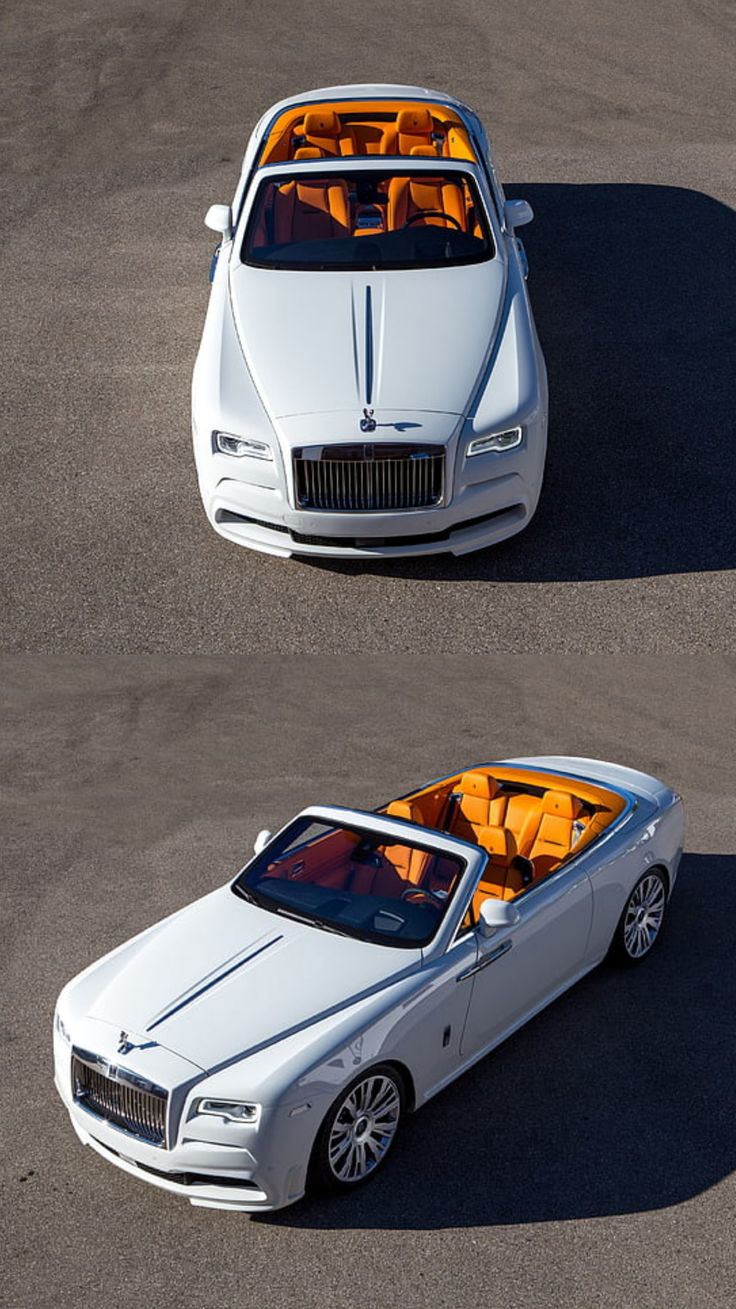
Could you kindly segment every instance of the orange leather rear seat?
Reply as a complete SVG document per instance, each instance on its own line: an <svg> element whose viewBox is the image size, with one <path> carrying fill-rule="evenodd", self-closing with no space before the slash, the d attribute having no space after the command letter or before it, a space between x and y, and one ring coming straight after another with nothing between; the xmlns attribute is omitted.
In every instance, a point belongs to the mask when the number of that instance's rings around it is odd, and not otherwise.
<svg viewBox="0 0 736 1309"><path fill-rule="evenodd" d="M511 795L508 801L504 822L516 837L519 853L528 857L538 825L541 812L541 797L527 794Z"/></svg>
<svg viewBox="0 0 736 1309"><path fill-rule="evenodd" d="M408 155L416 146L428 146L436 156L442 154L445 141L445 132L439 132L429 109L421 106L413 109L405 109L398 112L395 123L389 125L384 132L381 147L381 153L389 155Z"/></svg>
<svg viewBox="0 0 736 1309"><path fill-rule="evenodd" d="M544 876L571 852L575 836L574 825L582 810L582 802L569 793L549 790L542 798L539 822L529 852L529 857L535 865L535 877Z"/></svg>
<svg viewBox="0 0 736 1309"><path fill-rule="evenodd" d="M326 109L314 110L306 113L302 124L296 127L292 140L293 153L295 158L299 147L307 146L316 147L325 155L333 156L358 154L360 150L350 125L343 125L339 116L334 110Z"/></svg>

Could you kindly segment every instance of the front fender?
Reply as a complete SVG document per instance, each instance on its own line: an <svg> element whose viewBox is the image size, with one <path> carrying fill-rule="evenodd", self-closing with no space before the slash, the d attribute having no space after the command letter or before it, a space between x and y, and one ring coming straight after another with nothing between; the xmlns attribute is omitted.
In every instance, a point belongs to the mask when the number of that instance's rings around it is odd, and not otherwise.
<svg viewBox="0 0 736 1309"><path fill-rule="evenodd" d="M525 284L517 258L509 261L506 299L491 359L467 419L466 432L468 439L523 423L527 417L543 409L546 416L547 396L546 368L536 332Z"/></svg>

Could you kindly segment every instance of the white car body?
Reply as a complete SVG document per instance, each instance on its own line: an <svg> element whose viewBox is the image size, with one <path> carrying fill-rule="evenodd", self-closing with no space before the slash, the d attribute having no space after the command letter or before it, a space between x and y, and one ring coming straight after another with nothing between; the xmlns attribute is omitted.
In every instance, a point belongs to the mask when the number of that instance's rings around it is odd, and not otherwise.
<svg viewBox="0 0 736 1309"><path fill-rule="evenodd" d="M623 767L584 759L546 757L505 763L605 784L625 801L620 817L595 842L515 899L518 921L487 938L478 928L461 927L487 858L481 849L437 830L421 829L424 848L461 856L466 868L436 936L423 948L402 948L323 932L237 899L230 882L116 949L70 982L59 997L54 1027L55 1082L79 1139L118 1168L200 1205L257 1212L285 1206L303 1196L314 1140L331 1105L359 1070L390 1062L403 1071L412 1109L419 1107L605 958L629 892L647 868L662 869L671 894L682 850L683 815L680 797L656 779ZM160 1087L166 1098L166 1139L155 1145L92 1111L77 1094L71 1072L72 1048L118 1084ZM403 839L417 827L385 814L319 807L304 812L313 817ZM261 1107L257 1123L235 1122L197 1112L201 1098L250 1102Z"/></svg>
<svg viewBox="0 0 736 1309"><path fill-rule="evenodd" d="M455 99L422 88L377 85L324 88L278 103L259 121L250 140L214 272L210 300L192 383L192 426L199 487L208 519L217 532L234 542L278 556L395 557L448 552L458 555L494 544L524 529L536 510L544 472L548 412L546 371L526 288L526 256L511 224L516 202L505 203L490 143L476 114ZM468 174L474 180L495 249L494 257L460 266L352 271L257 268L242 261L241 252L251 211L264 177L359 173L368 163L365 155L257 166L258 153L274 119L288 106L351 100L430 101L448 106L463 117L479 162L443 158L442 171ZM445 454L442 496L429 507L321 510L299 502L294 475L294 450L342 445L369 447L368 461L389 441ZM235 457L216 449L218 431L265 443L272 458ZM523 438L517 448L467 455L472 439L519 428ZM428 178L438 170L438 160L402 157L401 171ZM396 170L399 157L370 155L371 169ZM367 442L359 423L368 408L376 425Z"/></svg>

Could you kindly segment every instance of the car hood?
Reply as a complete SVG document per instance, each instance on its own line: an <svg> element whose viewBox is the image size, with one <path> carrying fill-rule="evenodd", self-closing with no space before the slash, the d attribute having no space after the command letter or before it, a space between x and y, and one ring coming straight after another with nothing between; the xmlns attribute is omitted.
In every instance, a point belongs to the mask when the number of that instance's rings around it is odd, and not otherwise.
<svg viewBox="0 0 736 1309"><path fill-rule="evenodd" d="M87 1016L118 1026L140 1044L151 1040L208 1071L271 1044L354 1003L420 966L421 951L386 947L332 934L250 905L225 887L192 905L131 943L130 948L121 952L119 966L111 976L109 970Z"/></svg>
<svg viewBox="0 0 736 1309"><path fill-rule="evenodd" d="M456 267L364 273L259 269L239 264L230 271L230 290L233 312L243 353L259 395L272 420L300 414L350 411L360 415L363 407L412 413L425 411L465 415L494 340L503 302L506 270L498 258L482 263Z"/></svg>

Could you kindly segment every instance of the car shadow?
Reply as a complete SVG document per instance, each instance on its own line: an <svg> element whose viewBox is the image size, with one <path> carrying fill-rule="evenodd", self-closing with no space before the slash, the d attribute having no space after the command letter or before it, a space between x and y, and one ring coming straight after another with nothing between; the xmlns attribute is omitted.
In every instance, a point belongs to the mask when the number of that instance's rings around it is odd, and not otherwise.
<svg viewBox="0 0 736 1309"><path fill-rule="evenodd" d="M507 187L508 196L529 198L536 220L521 232L530 263L530 294L550 377L550 438L546 480L537 514L525 532L505 543L458 559L448 555L392 561L309 561L344 574L371 572L426 580L559 581L631 578L671 573L725 569L736 565L733 506L736 501L736 459L733 454L734 370L736 283L732 253L736 237L736 217L731 209L707 195L682 188L632 184L567 185L533 184Z"/></svg>
<svg viewBox="0 0 736 1309"><path fill-rule="evenodd" d="M342 1198L308 1198L292 1208L257 1219L287 1227L325 1229L431 1229L557 1221L654 1210L684 1202L723 1179L736 1165L736 1138L733 1132L733 1070L736 1065L736 971L733 967L733 924L736 920L736 856L689 854L683 860L663 939L646 963L632 970L604 964L407 1121L393 1157L371 1183Z"/></svg>

